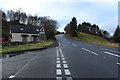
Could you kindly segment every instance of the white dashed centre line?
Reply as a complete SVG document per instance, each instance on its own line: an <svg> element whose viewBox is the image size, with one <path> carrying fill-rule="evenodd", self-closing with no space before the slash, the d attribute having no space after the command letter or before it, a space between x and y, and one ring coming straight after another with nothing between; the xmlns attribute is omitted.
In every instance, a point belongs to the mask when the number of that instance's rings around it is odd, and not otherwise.
<svg viewBox="0 0 120 80"><path fill-rule="evenodd" d="M57 57L59 57L59 52L57 48Z"/></svg>
<svg viewBox="0 0 120 80"><path fill-rule="evenodd" d="M56 63L60 63L60 61L56 61Z"/></svg>
<svg viewBox="0 0 120 80"><path fill-rule="evenodd" d="M73 46L77 47L78 46L72 43Z"/></svg>
<svg viewBox="0 0 120 80"><path fill-rule="evenodd" d="M120 57L120 56L106 51L103 52L113 56Z"/></svg>
<svg viewBox="0 0 120 80"><path fill-rule="evenodd" d="M94 52L84 48L80 48L88 52L92 53L96 55L98 55L98 54Z"/></svg>
<svg viewBox="0 0 120 80"><path fill-rule="evenodd" d="M63 61L63 63L66 63L66 61Z"/></svg>
<svg viewBox="0 0 120 80"><path fill-rule="evenodd" d="M64 69L65 68L68 68L68 65L67 64L63 64Z"/></svg>
<svg viewBox="0 0 120 80"><path fill-rule="evenodd" d="M71 75L70 71L68 70L70 69L65 69L64 72L65 70L65 75Z"/></svg>
<svg viewBox="0 0 120 80"><path fill-rule="evenodd" d="M61 75L62 74L61 69L57 69L56 72L57 75Z"/></svg>
<svg viewBox="0 0 120 80"><path fill-rule="evenodd" d="M61 64L57 64L56 66L57 68L61 68Z"/></svg>

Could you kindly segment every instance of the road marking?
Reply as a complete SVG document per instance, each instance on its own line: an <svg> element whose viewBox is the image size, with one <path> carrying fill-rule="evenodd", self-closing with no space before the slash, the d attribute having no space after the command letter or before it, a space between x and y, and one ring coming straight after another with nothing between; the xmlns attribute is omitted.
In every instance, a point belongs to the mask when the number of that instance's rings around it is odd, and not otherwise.
<svg viewBox="0 0 120 80"><path fill-rule="evenodd" d="M68 65L67 64L63 64L64 69L65 68L68 68Z"/></svg>
<svg viewBox="0 0 120 80"><path fill-rule="evenodd" d="M98 55L98 54L94 52L84 48L80 48L88 52L92 53L96 55Z"/></svg>
<svg viewBox="0 0 120 80"><path fill-rule="evenodd" d="M66 61L63 61L63 63L66 63Z"/></svg>
<svg viewBox="0 0 120 80"><path fill-rule="evenodd" d="M65 60L65 58L62 58L62 60Z"/></svg>
<svg viewBox="0 0 120 80"><path fill-rule="evenodd" d="M61 45L60 42L58 42L59 46Z"/></svg>
<svg viewBox="0 0 120 80"><path fill-rule="evenodd" d="M14 78L15 76L16 75L12 75L8 78Z"/></svg>
<svg viewBox="0 0 120 80"><path fill-rule="evenodd" d="M64 72L65 70L65 75L71 75L70 71L68 70L70 69L65 69Z"/></svg>
<svg viewBox="0 0 120 80"><path fill-rule="evenodd" d="M59 49L61 54L62 54L62 51L60 47Z"/></svg>
<svg viewBox="0 0 120 80"><path fill-rule="evenodd" d="M62 55L61 53L61 57L64 57L63 53Z"/></svg>
<svg viewBox="0 0 120 80"><path fill-rule="evenodd" d="M56 80L62 80L62 77L56 77Z"/></svg>
<svg viewBox="0 0 120 80"><path fill-rule="evenodd" d="M120 56L106 51L103 52L113 56L120 57Z"/></svg>
<svg viewBox="0 0 120 80"><path fill-rule="evenodd" d="M62 74L61 69L57 69L56 72L57 75L61 75Z"/></svg>
<svg viewBox="0 0 120 80"><path fill-rule="evenodd" d="M56 66L57 68L61 68L61 64L57 64Z"/></svg>
<svg viewBox="0 0 120 80"><path fill-rule="evenodd" d="M73 46L77 47L78 46L72 43Z"/></svg>
<svg viewBox="0 0 120 80"><path fill-rule="evenodd" d="M109 49L101 48L108 51L116 52L114 53L120 53L120 52Z"/></svg>
<svg viewBox="0 0 120 80"><path fill-rule="evenodd" d="M59 57L59 52L57 48L57 57Z"/></svg>
<svg viewBox="0 0 120 80"><path fill-rule="evenodd" d="M57 60L60 60L60 58L57 58Z"/></svg>
<svg viewBox="0 0 120 80"><path fill-rule="evenodd" d="M72 80L72 77L67 77L67 80Z"/></svg>
<svg viewBox="0 0 120 80"><path fill-rule="evenodd" d="M120 65L120 63L116 63L119 65Z"/></svg>
<svg viewBox="0 0 120 80"><path fill-rule="evenodd" d="M60 61L56 61L56 63L60 63Z"/></svg>

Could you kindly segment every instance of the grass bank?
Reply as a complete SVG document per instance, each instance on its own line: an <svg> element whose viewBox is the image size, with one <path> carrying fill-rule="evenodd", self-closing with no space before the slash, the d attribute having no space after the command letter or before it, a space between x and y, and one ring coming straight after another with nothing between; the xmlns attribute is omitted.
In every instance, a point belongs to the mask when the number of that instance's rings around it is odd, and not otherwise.
<svg viewBox="0 0 120 80"><path fill-rule="evenodd" d="M70 36L66 34L66 36L75 40L88 43L96 44L100 45L105 46L116 48L119 48L118 43L112 43L109 41L101 37L93 35L80 32L79 34L78 32L78 38L72 37L70 37Z"/></svg>
<svg viewBox="0 0 120 80"><path fill-rule="evenodd" d="M1 50L0 52L4 53L11 52L20 51L33 49L37 49L42 48L46 46L48 46L54 43L52 42L54 41L42 41L44 42L33 43L29 44L31 43L23 45L11 46L6 47L2 48L2 52Z"/></svg>

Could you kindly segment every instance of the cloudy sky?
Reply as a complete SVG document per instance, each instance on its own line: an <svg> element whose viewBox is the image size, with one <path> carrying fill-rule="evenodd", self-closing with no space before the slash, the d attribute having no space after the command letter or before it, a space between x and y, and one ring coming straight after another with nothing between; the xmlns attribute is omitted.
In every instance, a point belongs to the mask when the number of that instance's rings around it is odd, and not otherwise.
<svg viewBox="0 0 120 80"><path fill-rule="evenodd" d="M0 0L0 8L6 10L16 10L20 8L22 8L24 12L28 13L26 14L30 14L34 15L37 14L39 16L49 16L53 19L58 21L61 27L60 26L59 31L64 31L64 28L67 23L70 22L70 21L72 17L76 17L77 18L77 22L80 23L85 22L83 21L89 22L93 24L95 23L95 24L99 25L100 28L106 30L112 34L113 34L116 27L118 23L118 0L99 0L101 1L95 0Z"/></svg>

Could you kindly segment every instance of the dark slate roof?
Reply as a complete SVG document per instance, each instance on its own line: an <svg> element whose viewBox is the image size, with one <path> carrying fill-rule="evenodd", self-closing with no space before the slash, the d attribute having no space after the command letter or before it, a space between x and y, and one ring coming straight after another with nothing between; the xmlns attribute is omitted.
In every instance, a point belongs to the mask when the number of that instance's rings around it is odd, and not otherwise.
<svg viewBox="0 0 120 80"><path fill-rule="evenodd" d="M11 28L11 33L24 33L35 34L39 34L39 31L37 30L40 30L40 27L33 27L22 25L12 25Z"/></svg>

